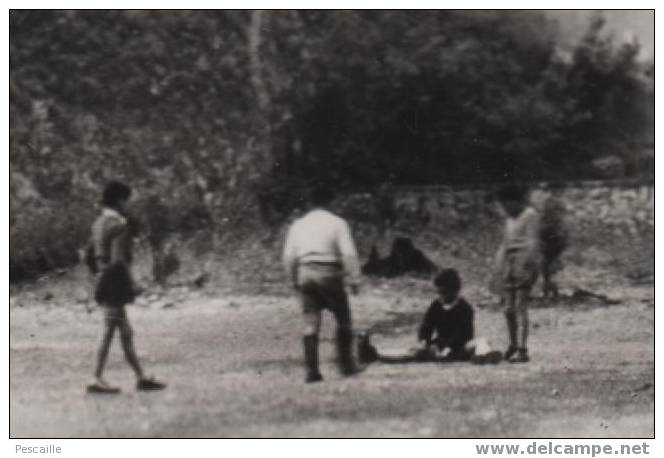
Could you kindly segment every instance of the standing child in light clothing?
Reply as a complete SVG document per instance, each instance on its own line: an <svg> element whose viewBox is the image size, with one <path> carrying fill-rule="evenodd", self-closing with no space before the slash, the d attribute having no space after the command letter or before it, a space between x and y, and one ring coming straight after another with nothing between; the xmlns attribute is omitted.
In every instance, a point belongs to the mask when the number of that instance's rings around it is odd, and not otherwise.
<svg viewBox="0 0 664 458"><path fill-rule="evenodd" d="M339 367L342 374L347 376L355 374L359 371L352 358L352 324L350 306L344 286L347 282L353 294L357 294L360 274L357 252L347 222L326 209L333 198L331 190L321 185L313 190L311 197L312 209L292 224L286 238L283 254L283 260L287 275L300 296L304 317L304 336L303 340L307 383L321 381L322 377L319 371L318 352L319 334L323 309L327 309L333 313L337 323L336 341Z"/></svg>
<svg viewBox="0 0 664 458"><path fill-rule="evenodd" d="M131 195L131 189L124 183L112 181L104 188L102 199L103 210L92 226L92 259L91 264L96 274L95 299L103 309L104 321L104 331L98 353L93 383L87 387L90 393L119 393L119 389L108 384L103 377L103 371L115 330L118 329L123 350L127 361L135 373L137 381L137 390L156 390L163 389L165 385L145 375L136 355L133 340L133 332L126 314L125 305L134 301L134 285L131 277L130 266L132 259L132 229L126 218L125 207Z"/></svg>
<svg viewBox="0 0 664 458"><path fill-rule="evenodd" d="M510 362L519 363L528 362L527 340L529 328L528 309L529 294L538 277L540 265L539 228L539 215L528 203L528 192L526 188L518 185L507 185L500 189L497 196L500 204L507 216L505 226L503 240L496 255L494 266L494 288L501 296L502 303L506 308L505 313L509 336L509 346L503 357Z"/></svg>

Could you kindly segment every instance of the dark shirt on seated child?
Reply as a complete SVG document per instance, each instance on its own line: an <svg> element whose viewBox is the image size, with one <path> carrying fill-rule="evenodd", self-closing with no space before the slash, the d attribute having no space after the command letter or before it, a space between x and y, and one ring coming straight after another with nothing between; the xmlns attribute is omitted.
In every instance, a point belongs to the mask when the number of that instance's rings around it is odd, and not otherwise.
<svg viewBox="0 0 664 458"><path fill-rule="evenodd" d="M472 307L465 299L458 297L453 303L445 304L439 299L434 300L429 307L424 317L418 333L418 340L426 342L427 346L434 345L440 350L450 348L449 359L456 360L468 360L472 354L466 349L466 344L474 338L474 328L473 323L474 313Z"/></svg>

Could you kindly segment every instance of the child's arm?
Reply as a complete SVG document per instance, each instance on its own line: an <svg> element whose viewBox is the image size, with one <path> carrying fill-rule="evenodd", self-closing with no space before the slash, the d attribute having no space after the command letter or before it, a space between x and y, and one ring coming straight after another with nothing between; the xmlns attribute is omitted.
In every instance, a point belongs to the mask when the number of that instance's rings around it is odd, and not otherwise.
<svg viewBox="0 0 664 458"><path fill-rule="evenodd" d="M463 315L463 320L460 327L460 337L462 342L466 343L474 338L474 312L471 306L464 299L465 312Z"/></svg>
<svg viewBox="0 0 664 458"><path fill-rule="evenodd" d="M528 247L529 251L534 252L539 251L540 231L540 215L534 210L533 210L527 222L526 228L528 236Z"/></svg>
<svg viewBox="0 0 664 458"><path fill-rule="evenodd" d="M501 284L502 271L502 267L504 264L506 248L504 241L503 241L496 252L493 259L493 263L491 267L491 275L489 283L489 290L496 294L500 294L501 290L500 284Z"/></svg>
<svg viewBox="0 0 664 458"><path fill-rule="evenodd" d="M94 250L99 274L110 265L119 262L124 262L126 261L121 239L126 228L126 221L113 217L109 217L104 223L100 234L95 242Z"/></svg>
<svg viewBox="0 0 664 458"><path fill-rule="evenodd" d="M285 270L288 277L291 281L293 287L297 288L297 270L296 243L294 239L293 228L292 225L288 231L284 247L282 259Z"/></svg>
<svg viewBox="0 0 664 458"><path fill-rule="evenodd" d="M122 264L127 266L131 263L130 254L128 251L127 246L131 242L130 238L129 229L125 223L115 228L114 227L115 234L112 239L110 253L110 260L111 264Z"/></svg>
<svg viewBox="0 0 664 458"><path fill-rule="evenodd" d="M344 269L348 279L348 282L354 294L357 292L360 280L360 269L357 251L351 234L350 227L344 220L342 226L341 224L338 240L338 248L342 257Z"/></svg>
<svg viewBox="0 0 664 458"><path fill-rule="evenodd" d="M503 226L501 240L497 250L494 256L492 270L494 272L498 272L503 263L507 247L507 222L505 222Z"/></svg>

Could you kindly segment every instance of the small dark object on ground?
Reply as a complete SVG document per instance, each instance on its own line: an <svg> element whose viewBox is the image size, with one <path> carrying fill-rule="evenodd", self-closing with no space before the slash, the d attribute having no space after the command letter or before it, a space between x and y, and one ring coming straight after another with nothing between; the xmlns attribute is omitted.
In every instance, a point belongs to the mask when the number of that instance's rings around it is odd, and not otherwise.
<svg viewBox="0 0 664 458"><path fill-rule="evenodd" d="M155 260L153 268L153 276L156 282L162 285L166 283L167 278L174 274L179 270L181 263L177 254L172 246L168 246L159 250L155 249L153 252L153 256Z"/></svg>
<svg viewBox="0 0 664 458"><path fill-rule="evenodd" d="M207 283L210 278L210 274L207 272L203 272L195 277L192 281L192 284L197 288L201 288Z"/></svg>
<svg viewBox="0 0 664 458"><path fill-rule="evenodd" d="M606 305L615 305L620 303L620 300L612 299L605 295L592 292L587 290L581 289L575 289L571 296L571 299L581 300L585 300L590 298L599 300Z"/></svg>
<svg viewBox="0 0 664 458"><path fill-rule="evenodd" d="M363 364L367 364L378 361L378 353L375 347L371 344L370 339L370 333L362 333L357 336L358 344L358 361Z"/></svg>
<svg viewBox="0 0 664 458"><path fill-rule="evenodd" d="M649 389L653 386L652 385L651 383L646 383L640 387L635 389L634 391L638 392L639 391L644 391Z"/></svg>
<svg viewBox="0 0 664 458"><path fill-rule="evenodd" d="M431 274L437 270L437 266L430 260L418 249L414 245L410 238L402 237L397 237L392 244L390 255L385 258L380 258L375 245L372 249L368 260L362 269L363 273L367 275L390 278L409 273L422 274Z"/></svg>

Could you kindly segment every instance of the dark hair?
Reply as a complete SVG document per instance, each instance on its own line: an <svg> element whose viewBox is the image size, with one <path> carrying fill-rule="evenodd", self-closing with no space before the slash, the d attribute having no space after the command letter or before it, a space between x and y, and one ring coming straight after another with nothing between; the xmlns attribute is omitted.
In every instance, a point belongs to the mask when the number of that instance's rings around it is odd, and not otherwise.
<svg viewBox="0 0 664 458"><path fill-rule="evenodd" d="M528 189L525 185L517 184L507 184L497 189L496 196L499 202L514 201L518 201L523 202L527 201Z"/></svg>
<svg viewBox="0 0 664 458"><path fill-rule="evenodd" d="M317 206L323 206L329 204L334 198L334 193L329 185L320 183L322 184L317 184L311 189L310 196L310 201L312 205Z"/></svg>
<svg viewBox="0 0 664 458"><path fill-rule="evenodd" d="M458 272L454 269L442 269L436 276L434 280L434 285L438 288L443 287L448 288L457 292L461 290L461 279Z"/></svg>
<svg viewBox="0 0 664 458"><path fill-rule="evenodd" d="M115 207L119 202L128 200L131 195L131 188L127 185L119 181L113 180L106 184L103 190L102 197L102 204L109 207Z"/></svg>

